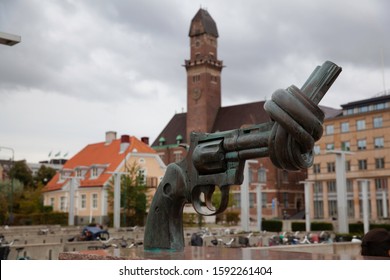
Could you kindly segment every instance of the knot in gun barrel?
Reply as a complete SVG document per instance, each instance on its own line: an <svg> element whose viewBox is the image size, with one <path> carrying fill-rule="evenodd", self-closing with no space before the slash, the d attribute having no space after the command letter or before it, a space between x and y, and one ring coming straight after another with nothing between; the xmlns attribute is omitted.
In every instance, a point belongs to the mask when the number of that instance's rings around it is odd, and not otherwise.
<svg viewBox="0 0 390 280"><path fill-rule="evenodd" d="M272 96L271 100L267 101L264 106L265 110L269 113L270 117L276 122L272 129L268 145L270 157L274 165L280 168L290 170L298 170L310 167L313 162L312 150L314 146L315 141L319 140L323 132L322 124L324 119L324 114L318 106L312 101L300 90L296 86L291 86L285 90L277 90Z"/></svg>

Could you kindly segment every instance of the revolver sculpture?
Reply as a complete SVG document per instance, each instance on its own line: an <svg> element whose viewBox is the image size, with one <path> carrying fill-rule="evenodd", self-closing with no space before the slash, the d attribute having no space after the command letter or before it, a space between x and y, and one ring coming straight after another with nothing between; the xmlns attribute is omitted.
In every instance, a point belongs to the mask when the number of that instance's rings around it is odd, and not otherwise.
<svg viewBox="0 0 390 280"><path fill-rule="evenodd" d="M147 219L144 238L144 250L165 249L179 251L184 250L183 221L182 217L184 204L191 203L199 214L208 216L218 214L224 211L228 205L230 185L242 185L245 160L269 156L276 167L288 170L298 170L310 167L313 162L313 149L315 141L319 140L323 132L322 124L324 119L324 114L317 105L341 72L341 68L327 60L322 66L317 66L301 89L293 85L284 90L280 89L273 93L271 100L266 101L264 108L273 120L267 123L259 124L246 128L214 133L191 133L189 150L185 159L180 162L168 165L165 175L158 187L152 202ZM217 209L212 204L211 199L216 186L220 188L221 194L221 201Z"/></svg>

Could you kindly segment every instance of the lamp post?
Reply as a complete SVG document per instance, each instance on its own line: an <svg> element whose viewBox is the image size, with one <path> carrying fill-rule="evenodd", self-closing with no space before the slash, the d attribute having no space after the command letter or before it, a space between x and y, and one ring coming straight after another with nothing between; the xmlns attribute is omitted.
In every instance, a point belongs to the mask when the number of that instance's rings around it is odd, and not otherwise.
<svg viewBox="0 0 390 280"><path fill-rule="evenodd" d="M10 202L9 211L10 215L9 220L11 225L13 222L13 195L14 183L14 179L12 175L11 174L10 180L11 178L11 189L9 193L10 193ZM5 147L1 146L0 149L9 150L12 152L11 165L10 170L14 165L14 149L9 147Z"/></svg>
<svg viewBox="0 0 390 280"><path fill-rule="evenodd" d="M20 42L21 41L21 37L17 35L10 34L2 32L0 32L0 44L11 46L12 46Z"/></svg>

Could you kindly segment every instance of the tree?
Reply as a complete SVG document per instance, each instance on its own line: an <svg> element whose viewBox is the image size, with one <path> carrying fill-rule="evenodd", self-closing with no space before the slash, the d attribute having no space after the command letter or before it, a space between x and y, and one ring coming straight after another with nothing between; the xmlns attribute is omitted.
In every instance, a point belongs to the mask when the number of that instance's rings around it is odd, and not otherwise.
<svg viewBox="0 0 390 280"><path fill-rule="evenodd" d="M24 187L32 187L33 185L33 178L31 170L28 167L25 160L21 160L23 161L15 161L9 172L10 179L11 178L16 179L22 183Z"/></svg>
<svg viewBox="0 0 390 280"><path fill-rule="evenodd" d="M123 225L126 226L143 225L146 212L147 205L146 188L145 179L143 175L139 166L134 162L126 167L127 175L121 175L121 207L123 210L123 215L124 219ZM111 206L113 206L114 194L114 182L115 181L111 180L108 190L109 201Z"/></svg>
<svg viewBox="0 0 390 280"><path fill-rule="evenodd" d="M34 182L36 185L37 188L38 186L39 185L45 185L55 176L56 172L56 170L50 167L44 166L46 165L41 165L41 166L34 177Z"/></svg>

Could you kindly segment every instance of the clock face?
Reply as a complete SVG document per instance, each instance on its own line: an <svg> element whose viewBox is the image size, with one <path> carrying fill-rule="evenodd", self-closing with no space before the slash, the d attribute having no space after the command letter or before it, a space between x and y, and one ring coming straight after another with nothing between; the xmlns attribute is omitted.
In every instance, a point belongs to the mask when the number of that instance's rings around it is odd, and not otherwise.
<svg viewBox="0 0 390 280"><path fill-rule="evenodd" d="M201 95L201 90L199 88L195 88L192 93L192 97L195 101L196 100L200 99Z"/></svg>

